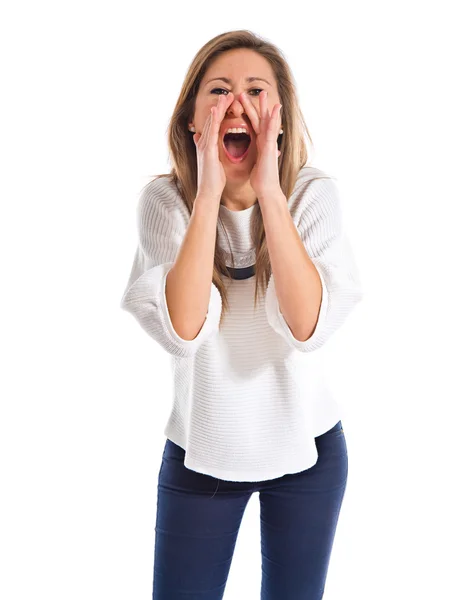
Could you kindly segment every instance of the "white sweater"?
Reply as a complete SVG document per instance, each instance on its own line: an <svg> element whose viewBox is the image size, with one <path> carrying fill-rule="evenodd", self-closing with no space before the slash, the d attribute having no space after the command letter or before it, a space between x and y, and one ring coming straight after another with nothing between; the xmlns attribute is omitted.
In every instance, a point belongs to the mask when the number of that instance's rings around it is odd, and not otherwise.
<svg viewBox="0 0 468 600"><path fill-rule="evenodd" d="M322 347L342 324L363 295L351 247L343 230L339 191L333 177L314 167L305 166L300 171L295 188L288 201L289 210L307 251L321 276L323 293L318 323L312 336L307 341L298 341L293 335L279 308L272 273L264 298L260 290L256 312L253 307L255 248L250 236L250 220L254 207L235 212L220 204L219 215L228 230L235 262L231 264L229 246L219 220L217 225L227 266L236 269L234 281L225 276L231 309L220 329L221 297L213 282L206 320L196 338L188 341L179 337L172 325L165 297L166 276L173 264L190 219L190 214L175 186L168 177L151 181L142 191L137 208L138 245L129 279L120 306L133 315L144 330L171 355L174 381L171 413L164 430L164 435L185 450L185 466L194 471L229 481L257 482L303 471L314 465L318 457L315 438L333 427L341 419L339 406L328 388L323 375Z"/></svg>

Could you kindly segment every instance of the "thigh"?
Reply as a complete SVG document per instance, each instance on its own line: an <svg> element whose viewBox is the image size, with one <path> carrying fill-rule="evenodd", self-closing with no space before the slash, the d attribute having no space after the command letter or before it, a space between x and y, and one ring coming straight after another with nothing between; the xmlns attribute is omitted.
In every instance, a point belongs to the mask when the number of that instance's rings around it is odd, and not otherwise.
<svg viewBox="0 0 468 600"><path fill-rule="evenodd" d="M228 489L227 482L187 469L183 463L186 451L167 439L158 480L158 489L153 582L153 600L188 600L220 600L223 596L241 521L251 493L246 485L244 490L241 483L236 489Z"/></svg>
<svg viewBox="0 0 468 600"><path fill-rule="evenodd" d="M348 468L348 458L345 437L340 421L332 429L315 439L318 452L318 459L315 465L301 473L286 475L276 480L271 487L266 486L260 492L262 571L261 600L322 600L335 532L347 482Z"/></svg>

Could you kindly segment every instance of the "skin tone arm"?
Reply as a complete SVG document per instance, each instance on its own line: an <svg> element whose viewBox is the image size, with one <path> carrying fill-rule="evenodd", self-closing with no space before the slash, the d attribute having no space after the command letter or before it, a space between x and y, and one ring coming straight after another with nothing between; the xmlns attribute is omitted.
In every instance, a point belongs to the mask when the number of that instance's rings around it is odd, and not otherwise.
<svg viewBox="0 0 468 600"><path fill-rule="evenodd" d="M322 290L320 277L304 246L290 214L284 194L282 197L269 197L267 201L262 203L262 212L269 253L278 301L282 313L295 338L300 341L308 340L315 330L321 302ZM186 234L174 265L167 275L166 288L166 295L169 311L174 328L180 337L187 340L194 339L203 326L207 311L211 289L219 201L209 198L197 197Z"/></svg>
<svg viewBox="0 0 468 600"><path fill-rule="evenodd" d="M285 196L278 194L278 196L268 197L263 203L260 199L265 232L278 301L281 311L292 333L297 340L304 341L310 338L314 331L317 324L322 294L322 284L318 273L306 250L294 223L288 208Z"/></svg>
<svg viewBox="0 0 468 600"><path fill-rule="evenodd" d="M262 204L262 212L269 253L278 301L282 313L295 338L302 342L309 339L315 330L321 302L322 290L320 277L304 246L290 214L285 197L270 198ZM174 265L167 275L166 288L166 295L169 311L174 328L180 337L187 340L193 340L201 329L205 321L211 290L219 201L209 198L197 197L186 234Z"/></svg>
<svg viewBox="0 0 468 600"><path fill-rule="evenodd" d="M212 282L217 223L219 208L219 199L197 196L185 236L180 248L174 265L168 273L166 281L166 298L170 316L174 329L182 339L191 340L196 337L204 324L208 308Z"/></svg>

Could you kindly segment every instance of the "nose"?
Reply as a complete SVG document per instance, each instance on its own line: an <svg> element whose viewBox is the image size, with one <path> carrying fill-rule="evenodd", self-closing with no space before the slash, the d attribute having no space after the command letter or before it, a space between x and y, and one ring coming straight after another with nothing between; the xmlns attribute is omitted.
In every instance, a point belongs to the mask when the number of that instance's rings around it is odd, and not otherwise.
<svg viewBox="0 0 468 600"><path fill-rule="evenodd" d="M226 108L226 113L238 116L243 114L244 112L244 107L239 97L240 93L236 94L232 92L229 93L234 96L234 97L230 105ZM228 102L230 97L229 95L228 100Z"/></svg>

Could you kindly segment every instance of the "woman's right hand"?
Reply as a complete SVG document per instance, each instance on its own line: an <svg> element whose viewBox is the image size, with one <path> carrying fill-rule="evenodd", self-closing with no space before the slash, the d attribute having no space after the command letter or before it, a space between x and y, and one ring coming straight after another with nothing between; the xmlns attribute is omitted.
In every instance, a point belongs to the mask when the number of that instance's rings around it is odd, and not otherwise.
<svg viewBox="0 0 468 600"><path fill-rule="evenodd" d="M206 120L202 133L195 133L193 139L196 146L197 158L197 167L198 171L197 176L197 196L210 197L220 199L226 183L226 175L222 164L219 158L219 137L220 125L225 115L227 108L232 102L234 95L230 92L226 95L220 94L218 99L217 106L211 108L211 111Z"/></svg>

